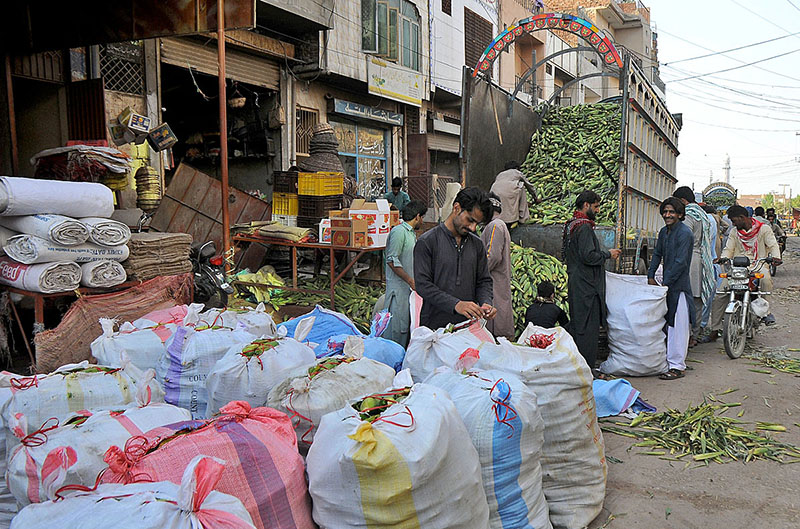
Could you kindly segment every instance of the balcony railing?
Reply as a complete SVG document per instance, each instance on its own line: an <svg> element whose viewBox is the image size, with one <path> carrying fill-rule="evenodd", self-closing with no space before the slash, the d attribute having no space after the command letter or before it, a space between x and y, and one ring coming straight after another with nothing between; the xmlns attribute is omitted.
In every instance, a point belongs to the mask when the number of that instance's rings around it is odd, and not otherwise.
<svg viewBox="0 0 800 529"><path fill-rule="evenodd" d="M542 0L516 0L517 3L527 10L535 14L540 12L544 8L544 4Z"/></svg>
<svg viewBox="0 0 800 529"><path fill-rule="evenodd" d="M538 99L542 99L542 87L534 84L533 80L530 76L523 84L520 89L520 92L530 95ZM515 77L515 88L521 82L522 76L517 74Z"/></svg>

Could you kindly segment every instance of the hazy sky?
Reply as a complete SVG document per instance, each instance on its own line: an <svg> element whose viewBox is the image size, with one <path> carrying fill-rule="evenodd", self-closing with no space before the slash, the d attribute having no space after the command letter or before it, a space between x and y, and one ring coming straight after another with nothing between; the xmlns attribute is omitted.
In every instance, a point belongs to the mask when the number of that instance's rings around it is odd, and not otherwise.
<svg viewBox="0 0 800 529"><path fill-rule="evenodd" d="M743 194L782 192L781 184L791 185L793 197L800 193L800 113L800 0L763 0L756 2L741 0L643 0L651 10L651 21L658 34L658 47L662 78L667 84L667 100L670 111L683 113L684 125L679 138L678 176L680 185L693 185L698 191L707 185L712 171L714 180L723 180L723 160L728 153L731 160L731 183ZM689 61L682 60L777 38L787 36L772 42ZM763 62L720 73L712 73L757 61ZM712 74L681 81L689 76ZM786 55L769 60L762 60L782 54Z"/></svg>

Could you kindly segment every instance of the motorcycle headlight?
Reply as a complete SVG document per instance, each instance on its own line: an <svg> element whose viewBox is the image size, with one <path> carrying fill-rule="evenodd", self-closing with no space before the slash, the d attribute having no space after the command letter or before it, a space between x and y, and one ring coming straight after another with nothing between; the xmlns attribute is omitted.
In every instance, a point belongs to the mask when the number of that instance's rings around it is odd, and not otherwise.
<svg viewBox="0 0 800 529"><path fill-rule="evenodd" d="M730 277L734 279L747 279L748 277L748 273L746 270L740 269L735 269L731 272Z"/></svg>

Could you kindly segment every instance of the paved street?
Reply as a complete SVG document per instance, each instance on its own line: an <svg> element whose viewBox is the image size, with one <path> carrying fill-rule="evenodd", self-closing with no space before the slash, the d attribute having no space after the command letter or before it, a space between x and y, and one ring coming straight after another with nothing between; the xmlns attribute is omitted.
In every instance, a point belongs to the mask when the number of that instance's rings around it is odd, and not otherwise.
<svg viewBox="0 0 800 529"><path fill-rule="evenodd" d="M606 432L605 437L607 454L623 462L609 464L608 486L604 510L589 528L692 528L715 529L760 528L780 529L800 527L800 463L784 465L769 461L719 464L711 463L708 467L684 469L684 464L636 454L637 448L627 451L633 440ZM699 404L706 394L739 388L725 400L743 402L743 420L777 422L788 427L787 433L771 433L777 440L800 445L800 398L800 377L774 371L772 375L752 372L751 359L729 360L719 342L694 347L688 357L703 363L689 362L695 370L687 372L685 378L675 381L662 381L654 377L629 379L647 401L661 410L672 408L683 410L690 404ZM800 348L800 239L790 236L782 265L775 278L777 296L773 296L772 309L779 323L769 329L762 328L752 343L754 347L779 347Z"/></svg>

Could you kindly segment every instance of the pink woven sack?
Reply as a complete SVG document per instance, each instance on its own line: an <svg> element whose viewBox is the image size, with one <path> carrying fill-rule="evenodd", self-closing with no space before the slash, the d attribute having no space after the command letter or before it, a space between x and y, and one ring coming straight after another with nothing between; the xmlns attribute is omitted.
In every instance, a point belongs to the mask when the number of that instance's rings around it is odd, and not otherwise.
<svg viewBox="0 0 800 529"><path fill-rule="evenodd" d="M297 440L289 418L279 411L264 407L252 408L247 402L233 401L220 409L221 415L211 420L184 421L150 430L143 435L131 438L123 449L113 446L106 452L105 459L109 466L102 479L103 483L129 483L147 481L168 481L179 483L186 467L196 455L205 455L225 460L225 469L215 489L240 499L251 516L254 524L258 529L314 529L303 461L297 450Z"/></svg>

